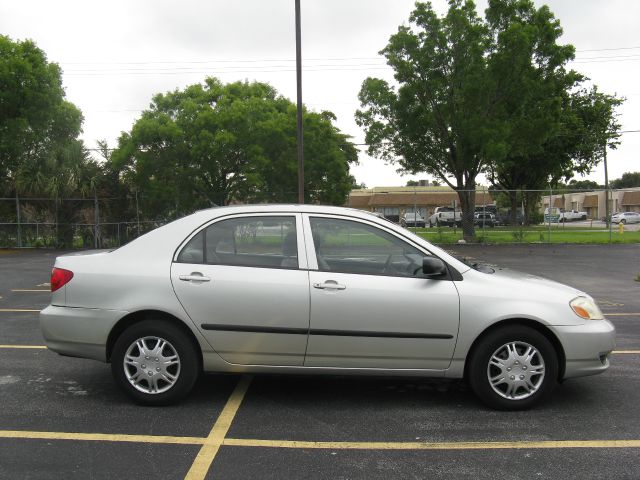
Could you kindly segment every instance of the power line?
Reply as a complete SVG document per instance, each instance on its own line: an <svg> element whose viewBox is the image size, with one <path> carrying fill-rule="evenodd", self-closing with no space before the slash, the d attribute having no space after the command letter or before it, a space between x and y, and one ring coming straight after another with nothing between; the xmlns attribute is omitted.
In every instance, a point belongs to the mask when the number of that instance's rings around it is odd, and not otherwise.
<svg viewBox="0 0 640 480"><path fill-rule="evenodd" d="M120 68L98 69L89 68L79 69L71 69L65 71L74 73L83 72L106 72L117 71L129 72L148 71L152 70L158 72L167 71L194 70L194 67L186 67L177 66L173 67L140 68ZM308 66L314 68L327 67L352 67L383 66L385 65L378 62L376 63L362 63L340 64L314 64ZM248 68L260 70L265 68L278 69L287 69L291 68L291 65L258 65ZM247 66L227 66L223 67L217 67L217 69L227 69L232 70L243 69L247 69Z"/></svg>
<svg viewBox="0 0 640 480"><path fill-rule="evenodd" d="M634 129L632 130L623 130L618 132L619 134L632 133L640 133L640 129ZM369 146L372 144L364 143L354 143L351 145L358 146ZM556 135L559 136L561 135Z"/></svg>
<svg viewBox="0 0 640 480"><path fill-rule="evenodd" d="M57 63L64 65L143 65L166 64L195 64L218 63L252 63L295 62L295 58L276 58L274 59L231 59L199 60L188 61L180 60L163 60L151 61L147 60L135 61L95 62L70 62L62 61ZM382 57L319 57L315 58L306 58L304 62L315 61L326 61L371 60L380 60ZM575 53L633 50L640 49L640 46L633 46L629 47L618 47L595 49L578 49Z"/></svg>
<svg viewBox="0 0 640 480"><path fill-rule="evenodd" d="M227 59L209 60L187 61L180 60L172 61L142 61L120 62L58 62L63 65L134 65L157 64L194 64L217 63L252 63L295 62L295 58L289 59L285 58L279 59ZM332 58L326 57L320 58L306 58L304 62L315 61L334 61L357 60L380 60L382 57L336 57Z"/></svg>
<svg viewBox="0 0 640 480"><path fill-rule="evenodd" d="M604 56L588 57L580 58L576 61L599 60L604 60L627 59L632 59L640 57L640 53L633 53L635 54L627 55Z"/></svg>
<svg viewBox="0 0 640 480"><path fill-rule="evenodd" d="M85 148L85 150L93 152L98 152L109 151L109 152L117 150L116 148L108 148L104 149L94 148ZM623 134L626 133L640 133L640 129L637 129L633 130L624 130L617 133ZM357 146L370 146L370 144L364 143L353 143L350 145Z"/></svg>
<svg viewBox="0 0 640 480"><path fill-rule="evenodd" d="M285 73L295 71L295 68L283 68L275 70L259 70L255 69L237 70L223 70L219 69L211 70L195 70L177 71L173 70L163 71L146 70L136 71L98 71L74 72L64 73L68 76L95 76L128 75L203 75L226 74L266 73ZM304 68L304 72L309 72L348 71L362 71L385 70L389 70L389 67L381 66L373 66L369 67L363 66L353 66L355 67L337 68Z"/></svg>
<svg viewBox="0 0 640 480"><path fill-rule="evenodd" d="M634 46L632 47L618 47L612 48L594 49L576 50L576 53L581 52L592 52L609 51L630 50L636 49L640 49L640 46Z"/></svg>
<svg viewBox="0 0 640 480"><path fill-rule="evenodd" d="M145 75L192 74L257 73L269 73L290 72L294 70L295 59L282 58L278 59L237 59L195 60L189 61L179 60L95 62L60 62L72 67L63 71L67 75L80 76L107 75ZM384 58L380 57L319 57L305 59L306 66L305 71L313 72L322 71L340 71L389 69ZM640 59L640 53L632 53L628 55L612 55L588 57L579 56L572 63L602 63L636 61ZM577 50L576 53L630 51L640 49L640 46ZM196 68L210 65L213 71ZM340 62L326 64L326 62Z"/></svg>

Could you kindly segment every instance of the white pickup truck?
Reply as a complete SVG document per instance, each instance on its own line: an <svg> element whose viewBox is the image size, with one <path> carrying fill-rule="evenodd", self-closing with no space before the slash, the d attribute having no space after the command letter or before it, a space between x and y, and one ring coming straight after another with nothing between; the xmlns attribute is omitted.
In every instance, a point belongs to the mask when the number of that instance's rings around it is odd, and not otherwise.
<svg viewBox="0 0 640 480"><path fill-rule="evenodd" d="M562 208L553 207L550 209L546 208L544 213L545 221L558 222L564 222L582 220L587 220L587 211L580 211L572 210L567 211Z"/></svg>
<svg viewBox="0 0 640 480"><path fill-rule="evenodd" d="M567 211L561 209L559 221L562 222L568 221L585 220L587 219L587 212L585 211L580 212L575 210L571 210Z"/></svg>
<svg viewBox="0 0 640 480"><path fill-rule="evenodd" d="M461 211L455 210L451 207L437 207L434 211L433 215L430 216L428 221L429 227L438 226L453 226L454 224L460 226L462 221Z"/></svg>

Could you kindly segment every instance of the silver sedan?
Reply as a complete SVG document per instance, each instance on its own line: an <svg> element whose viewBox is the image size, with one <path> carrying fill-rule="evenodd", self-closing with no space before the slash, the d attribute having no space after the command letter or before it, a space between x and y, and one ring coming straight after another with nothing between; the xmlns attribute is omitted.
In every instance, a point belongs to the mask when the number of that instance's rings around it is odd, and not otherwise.
<svg viewBox="0 0 640 480"><path fill-rule="evenodd" d="M612 216L611 221L613 223L631 224L632 223L640 223L640 213L636 212L620 212L622 213L617 213Z"/></svg>
<svg viewBox="0 0 640 480"><path fill-rule="evenodd" d="M114 251L73 254L57 258L52 273L52 303L40 313L42 333L50 349L61 354L110 362L115 381L135 401L146 404L169 404L187 396L201 371L421 376L467 379L476 395L490 407L513 410L528 408L548 396L557 382L567 378L597 374L607 370L616 332L589 295L568 286L522 273L467 264L399 226L364 211L333 207L277 205L223 207L201 211L155 230Z"/></svg>

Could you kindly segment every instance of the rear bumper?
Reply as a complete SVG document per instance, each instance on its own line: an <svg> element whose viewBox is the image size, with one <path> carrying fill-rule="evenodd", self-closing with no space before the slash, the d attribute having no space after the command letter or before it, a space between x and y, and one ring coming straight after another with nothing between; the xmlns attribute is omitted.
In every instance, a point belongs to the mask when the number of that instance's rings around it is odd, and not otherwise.
<svg viewBox="0 0 640 480"><path fill-rule="evenodd" d="M40 312L40 327L48 349L63 355L106 361L106 346L109 333L118 320L129 312L124 311L66 307L50 305Z"/></svg>
<svg viewBox="0 0 640 480"><path fill-rule="evenodd" d="M599 374L609 368L609 355L615 347L615 328L612 323L607 320L591 320L582 325L574 326L557 326L551 327L563 346L566 360L564 378L568 378Z"/></svg>

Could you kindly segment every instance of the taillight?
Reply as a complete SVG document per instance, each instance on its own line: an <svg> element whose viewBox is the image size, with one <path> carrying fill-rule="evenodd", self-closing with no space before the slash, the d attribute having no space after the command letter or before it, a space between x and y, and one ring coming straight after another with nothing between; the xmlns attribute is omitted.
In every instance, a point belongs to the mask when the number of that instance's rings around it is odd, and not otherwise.
<svg viewBox="0 0 640 480"><path fill-rule="evenodd" d="M54 267L51 274L51 292L54 292L69 282L73 277L73 272L68 270Z"/></svg>

